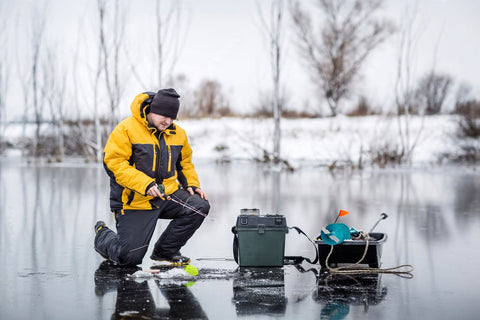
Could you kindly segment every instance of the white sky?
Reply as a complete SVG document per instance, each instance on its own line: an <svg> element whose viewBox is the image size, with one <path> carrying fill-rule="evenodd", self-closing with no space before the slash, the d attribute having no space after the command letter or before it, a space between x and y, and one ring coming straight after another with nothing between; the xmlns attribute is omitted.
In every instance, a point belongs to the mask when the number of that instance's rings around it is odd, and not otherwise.
<svg viewBox="0 0 480 320"><path fill-rule="evenodd" d="M221 83L235 111L249 111L258 102L260 93L264 94L271 86L267 43L260 27L257 8L255 0L184 0L184 20L188 20L188 31L186 40L174 73L183 73L189 78L190 89L195 89L202 79L214 79ZM479 60L480 0L418 0L417 40L412 65L413 81L432 67L435 50L437 46L436 69L451 75L457 84L463 80L474 88L477 99L480 93L480 64ZM68 61L67 57L72 56L77 42L85 43L78 69L82 67L87 75L95 63L89 55L95 50L96 14L96 0L50 0L47 32L59 48L62 57L59 61ZM384 108L391 106L393 101L399 38L394 35L372 55L362 70L362 78L357 82L355 94L365 94L374 105ZM311 107L318 107L319 103L308 73L304 68L290 34L285 34L285 40L282 84L290 100L290 109L301 109L308 102ZM149 17L154 18L155 5L153 0L128 1L128 10L126 32L131 50L142 51L139 65L149 65L152 56L148 51L153 49L153 30L148 34ZM16 64L22 48L21 39L29 34L31 22L30 8L39 1L0 0L1 17L6 17L9 31L8 41L10 49L7 54L11 64ZM128 113L128 106L136 93L159 88L144 88L130 78L127 67L124 76L126 86L122 102L122 112ZM413 6L414 0L387 0L384 14L398 23L403 19L406 5ZM11 93L20 88L12 79ZM291 30L291 21L287 18L286 29ZM14 101L10 93L8 103ZM267 0L260 0L264 5Z"/></svg>

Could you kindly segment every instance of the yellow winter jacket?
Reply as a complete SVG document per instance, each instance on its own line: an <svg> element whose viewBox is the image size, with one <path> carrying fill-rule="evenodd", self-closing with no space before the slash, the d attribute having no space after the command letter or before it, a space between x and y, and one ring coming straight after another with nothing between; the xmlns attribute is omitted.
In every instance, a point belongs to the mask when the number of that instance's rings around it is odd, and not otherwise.
<svg viewBox="0 0 480 320"><path fill-rule="evenodd" d="M112 210L146 210L158 207L163 200L146 195L148 188L155 183L164 185L166 195L172 194L181 187L200 187L199 180L192 161L192 150L189 144L185 131L174 123L166 130L161 132L148 122L146 116L149 111L150 105L155 93L151 92L145 92L136 96L131 105L132 115L119 123L110 135L104 150L104 166L110 178L110 205Z"/></svg>

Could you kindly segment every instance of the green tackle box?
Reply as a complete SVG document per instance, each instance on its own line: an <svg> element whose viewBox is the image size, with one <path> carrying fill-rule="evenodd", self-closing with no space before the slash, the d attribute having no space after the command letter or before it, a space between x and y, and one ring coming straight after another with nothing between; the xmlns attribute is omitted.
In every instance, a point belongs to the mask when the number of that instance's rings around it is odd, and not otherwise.
<svg viewBox="0 0 480 320"><path fill-rule="evenodd" d="M285 240L285 236L288 231L285 217L281 215L242 214L237 217L236 226L232 227L232 231L235 235L234 240L234 256L240 267L278 267L283 266L284 262Z"/></svg>

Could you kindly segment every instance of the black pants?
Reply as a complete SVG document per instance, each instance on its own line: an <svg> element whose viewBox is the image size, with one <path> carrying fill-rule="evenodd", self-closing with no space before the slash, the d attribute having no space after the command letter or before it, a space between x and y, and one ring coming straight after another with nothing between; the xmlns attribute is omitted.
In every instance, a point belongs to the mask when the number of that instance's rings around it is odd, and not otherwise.
<svg viewBox="0 0 480 320"><path fill-rule="evenodd" d="M180 250L200 226L204 220L203 216L183 206L172 201L163 201L160 208L149 210L124 210L123 214L119 211L115 213L117 233L109 229L101 229L98 233L95 238L94 244L96 251L106 258L120 265L134 265L141 264L143 258L146 253L158 219L171 219L171 221L158 240L155 244L154 251L157 255L172 256L178 254ZM192 195L187 191L183 189L179 189L173 194L174 198L203 213L208 214L210 207L208 201L202 200L198 194Z"/></svg>

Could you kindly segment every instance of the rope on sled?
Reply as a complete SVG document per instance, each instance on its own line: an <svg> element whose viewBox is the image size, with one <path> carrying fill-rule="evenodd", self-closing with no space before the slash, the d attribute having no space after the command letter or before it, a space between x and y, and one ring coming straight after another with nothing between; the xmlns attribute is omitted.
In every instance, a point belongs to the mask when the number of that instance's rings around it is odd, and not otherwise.
<svg viewBox="0 0 480 320"><path fill-rule="evenodd" d="M394 267L388 268L354 268L363 261L367 253L369 244L370 237L368 232L361 232L361 234L365 239L365 247L364 252L361 258L355 263L350 265L333 268L329 266L329 259L333 251L334 245L332 245L329 253L327 256L325 263L329 271L329 272L339 274L374 274L381 273L394 274L402 277L409 278L413 277L412 273L414 269L412 265L408 264L405 264ZM404 268L407 270L400 270Z"/></svg>

